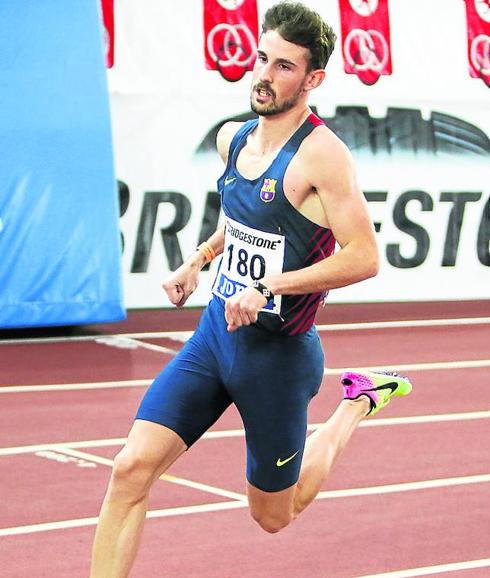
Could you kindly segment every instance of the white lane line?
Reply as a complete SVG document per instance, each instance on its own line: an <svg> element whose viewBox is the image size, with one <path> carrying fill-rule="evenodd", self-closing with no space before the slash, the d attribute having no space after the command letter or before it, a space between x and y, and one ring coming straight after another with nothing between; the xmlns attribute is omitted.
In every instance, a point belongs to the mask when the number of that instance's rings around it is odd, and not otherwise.
<svg viewBox="0 0 490 578"><path fill-rule="evenodd" d="M83 459L94 463L111 467L113 466L113 460L104 457L91 454L66 447L62 447L58 446L56 449L56 452Z"/></svg>
<svg viewBox="0 0 490 578"><path fill-rule="evenodd" d="M375 371L391 370L400 371L427 371L436 370L457 369L480 368L490 366L490 359L486 359L482 360L452 361L433 362L413 364L386 364L378 366L351 367L349 368L324 368L324 375L337 375L346 371L364 371L362 370Z"/></svg>
<svg viewBox="0 0 490 578"><path fill-rule="evenodd" d="M467 484L484 483L490 482L490 473L476 476L465 476L457 478L436 479L414 482L341 490L337 490L320 492L316 499L332 499L398 492L413 491L430 488L434 488ZM244 500L233 500L233 501L163 509L148 512L147 517L156 518L233 509L247 507L248 503ZM72 528L97 524L97 518L83 518L77 519L5 528L0 529L0 537L7 536L47 531L51 530Z"/></svg>
<svg viewBox="0 0 490 578"><path fill-rule="evenodd" d="M239 500L245 500L247 499L246 495L230 491L220 488L197 482L168 474L164 474L158 479L171 483L188 487L223 497ZM57 448L57 452L82 459L84 460L111 467L113 466L113 460L85 452L68 448Z"/></svg>
<svg viewBox="0 0 490 578"><path fill-rule="evenodd" d="M466 421L480 419L490 419L490 410L486 411L469 412L449 414L440 414L400 417L396 418L379 418L362 421L358 427L376 427L398 425L404 425L460 421ZM244 437L245 434L243 429L234 429L232 430L214 430L205 433L202 439L218 439L234 437ZM313 431L319 428L323 424L321 423L312 423L307 426L308 431ZM0 449L0 456L2 455Z"/></svg>
<svg viewBox="0 0 490 578"><path fill-rule="evenodd" d="M326 324L317 325L318 331L340 331L395 328L427 327L446 326L456 326L490 324L490 317L471 317L467 318L437 319L408 320L402 321L362 322L358 323ZM30 338L26 339L18 338L0 340L0 345L23 344L32 344L93 341L101 339L112 338L146 339L159 338L167 338L181 342L188 340L194 331L161 331L159 332L144 332L109 334L76 336L37 338Z"/></svg>
<svg viewBox="0 0 490 578"><path fill-rule="evenodd" d="M95 526L98 522L98 517L92 517L90 518L84 518L36 524L13 527L0 529L0 537L10 536L34 533L60 529L65 529L76 528L86 526Z"/></svg>
<svg viewBox="0 0 490 578"><path fill-rule="evenodd" d="M236 500L228 502L221 502L197 505L195 506L187 506L148 511L147 518L158 518L192 514L206 512L213 512L234 509L244 508L248 507L248 501Z"/></svg>
<svg viewBox="0 0 490 578"><path fill-rule="evenodd" d="M26 338L0 339L0 345L10 345L23 344L30 345L58 343L83 342L87 342L98 341L103 344L109 344L115 340L132 339L152 339L167 338L179 342L185 342L191 337L194 331L161 331L159 332L148 332L128 333L110 334L88 335L76 336L52 337Z"/></svg>
<svg viewBox="0 0 490 578"><path fill-rule="evenodd" d="M178 354L179 350L177 349L173 349L163 346L145 342L126 336L118 335L120 336L107 337L107 336L95 339L96 343L112 347L123 349L136 349L140 348L152 351L165 353L174 356Z"/></svg>
<svg viewBox="0 0 490 578"><path fill-rule="evenodd" d="M126 380L116 381L94 382L59 384L33 385L0 386L0 394L7 393L23 393L36 392L59 391L87 390L121 388L145 387L151 384L154 379L141 379L139 380Z"/></svg>
<svg viewBox="0 0 490 578"><path fill-rule="evenodd" d="M150 351L155 351L158 353L167 353L170 355L177 355L180 351L177 349L172 349L169 347L165 347L162 345L155 345L155 343L146 343L146 341L141 341L138 339L130 339L131 343L135 343L143 349L147 349Z"/></svg>
<svg viewBox="0 0 490 578"><path fill-rule="evenodd" d="M241 501L247 501L247 497L246 495L201 483L170 475L171 474L164 474L158 479L165 481L181 485L213 494Z"/></svg>
<svg viewBox="0 0 490 578"><path fill-rule="evenodd" d="M28 534L55 530L76 528L96 525L98 522L98 517L83 518L35 524L6 528L0 528L0 537ZM147 518L159 518L207 512L213 512L225 510L244 508L248 505L245 501L232 500L234 501L211 503L192 506L187 506L157 510L152 510L147 513Z"/></svg>
<svg viewBox="0 0 490 578"><path fill-rule="evenodd" d="M378 366L351 367L337 368L324 368L324 375L339 375L345 371L361 371L365 370L372 371L394 370L399 371L425 371L455 369L466 369L488 367L490 366L490 359L483 360L455 361L447 361L427 363L411 364L386 364ZM0 394L57 391L67 391L91 389L103 389L137 387L145 387L151 384L154 379L143 379L139 380L129 380L62 384L30 385L0 386Z"/></svg>
<svg viewBox="0 0 490 578"><path fill-rule="evenodd" d="M476 318L436 319L399 321L367 322L341 324L321 325L317 325L317 330L322 331L341 331L373 329L403 328L420 327L453 326L473 325L490 324L490 317L478 317Z"/></svg>
<svg viewBox="0 0 490 578"><path fill-rule="evenodd" d="M17 455L28 453L34 453L38 451L49 450L60 451L66 448L85 448L106 447L124 445L127 438L114 438L110 439L105 439L82 441L78 441L41 444L30 445L7 448L0 448L0 456Z"/></svg>
<svg viewBox="0 0 490 578"><path fill-rule="evenodd" d="M456 421L463 421L481 419L486 419L490 418L490 410L484 411L467 412L459 413L425 415L393 418L380 418L363 421L358 425L361 427L371 427L391 425L403 425L427 423L432 423ZM322 424L316 424L318 428Z"/></svg>
<svg viewBox="0 0 490 578"><path fill-rule="evenodd" d="M490 483L490 474L482 474L480 475L462 476L458 477L434 479L411 482L407 482L369 487L327 491L319 492L317 499L349 497L372 495L413 491L436 488L482 483Z"/></svg>
<svg viewBox="0 0 490 578"><path fill-rule="evenodd" d="M128 341L137 345L137 347L145 349L156 352L169 354L173 356L177 355L179 352L179 350L169 348L151 343L144 342L136 339L128 338Z"/></svg>
<svg viewBox="0 0 490 578"><path fill-rule="evenodd" d="M486 567L490 566L490 558L483 559L452 563L416 568L377 574L365 575L356 578L414 578L420 576L424 576L448 572Z"/></svg>
<svg viewBox="0 0 490 578"><path fill-rule="evenodd" d="M404 425L458 421L466 421L490 418L490 410L482 411L446 414L439 414L399 417L395 418L378 418L362 421L358 427L375 427L399 425ZM20 446L16 446L7 448L0 448L0 456L7 456L23 454L46 450L61 451L67 448L75 449L78 448L88 448L118 446L125 444L127 438L112 438L106 439L80 441L71 441ZM206 432L201 439L221 439L239 437L244 437L244 429L233 429L231 430L214 430ZM308 430L313 431L322 425L321 423L308 424Z"/></svg>

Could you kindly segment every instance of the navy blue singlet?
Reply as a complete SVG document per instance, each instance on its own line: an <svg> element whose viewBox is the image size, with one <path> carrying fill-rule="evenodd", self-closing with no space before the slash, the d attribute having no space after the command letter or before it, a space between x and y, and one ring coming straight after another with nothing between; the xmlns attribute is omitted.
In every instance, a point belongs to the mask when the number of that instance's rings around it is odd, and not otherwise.
<svg viewBox="0 0 490 578"><path fill-rule="evenodd" d="M315 224L294 208L284 194L283 180L287 167L303 141L315 127L325 123L312 113L292 136L262 175L254 180L245 179L236 168L236 161L249 136L257 126L258 119L251 120L243 124L232 139L226 169L218 181L218 189L221 195L223 211L227 219L225 249L213 291L217 295L225 299L265 275L301 269L324 259L334 252L335 240L331 230ZM270 310L259 313L258 325L271 331L291 335L306 332L312 326L318 307L325 297L324 293L310 294L278 297Z"/></svg>

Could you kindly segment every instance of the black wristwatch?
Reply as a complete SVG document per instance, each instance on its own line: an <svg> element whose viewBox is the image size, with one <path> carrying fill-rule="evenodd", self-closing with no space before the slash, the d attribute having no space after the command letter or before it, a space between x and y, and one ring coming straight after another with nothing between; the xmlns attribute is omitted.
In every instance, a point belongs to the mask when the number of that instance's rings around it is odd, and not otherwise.
<svg viewBox="0 0 490 578"><path fill-rule="evenodd" d="M273 293L263 284L259 281L254 281L252 285L252 287L256 289L259 292L266 298L268 302L273 301L274 297Z"/></svg>

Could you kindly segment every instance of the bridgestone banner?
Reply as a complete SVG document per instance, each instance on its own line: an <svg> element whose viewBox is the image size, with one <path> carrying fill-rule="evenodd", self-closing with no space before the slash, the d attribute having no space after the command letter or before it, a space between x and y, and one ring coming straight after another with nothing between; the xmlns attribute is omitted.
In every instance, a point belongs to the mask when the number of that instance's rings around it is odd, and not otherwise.
<svg viewBox="0 0 490 578"><path fill-rule="evenodd" d="M485 82L470 75L468 65L468 35L466 6L464 0L370 0L365 6L387 7L383 25L389 32L390 59L377 73L374 57L365 52L353 59L356 75L345 69L345 45L339 1L313 0L306 2L334 27L339 37L322 86L311 93L311 107L350 148L355 160L359 184L368 202L377 235L382 264L378 277L349 287L331 291L327 300L333 302L490 299L490 91ZM215 148L216 131L228 120L242 121L252 117L249 106L251 74L247 53L254 46L232 25L209 42L212 0L187 2L121 0L115 4L115 59L109 75L115 154L120 197L120 215L126 305L130 308L170 306L160 285L223 221L216 184L224 168ZM201 283L188 305L204 305L209 299L219 260L201 274ZM224 66L228 61L243 68L241 80L226 77ZM214 1L215 10L245 9L245 2ZM257 23L273 1L257 1ZM361 78L362 67L379 75L374 83ZM358 40L358 47L369 47L368 39ZM485 63L483 50L477 62ZM354 12L354 0L347 0Z"/></svg>

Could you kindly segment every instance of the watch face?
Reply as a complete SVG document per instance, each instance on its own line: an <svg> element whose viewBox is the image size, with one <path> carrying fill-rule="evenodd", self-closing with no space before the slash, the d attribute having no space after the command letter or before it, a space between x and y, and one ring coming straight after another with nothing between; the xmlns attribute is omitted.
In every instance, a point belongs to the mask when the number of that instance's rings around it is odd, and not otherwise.
<svg viewBox="0 0 490 578"><path fill-rule="evenodd" d="M474 0L474 4L477 12L480 17L487 22L490 22L490 0Z"/></svg>
<svg viewBox="0 0 490 578"><path fill-rule="evenodd" d="M355 12L362 16L369 16L375 12L378 6L378 0L349 0L351 6Z"/></svg>

